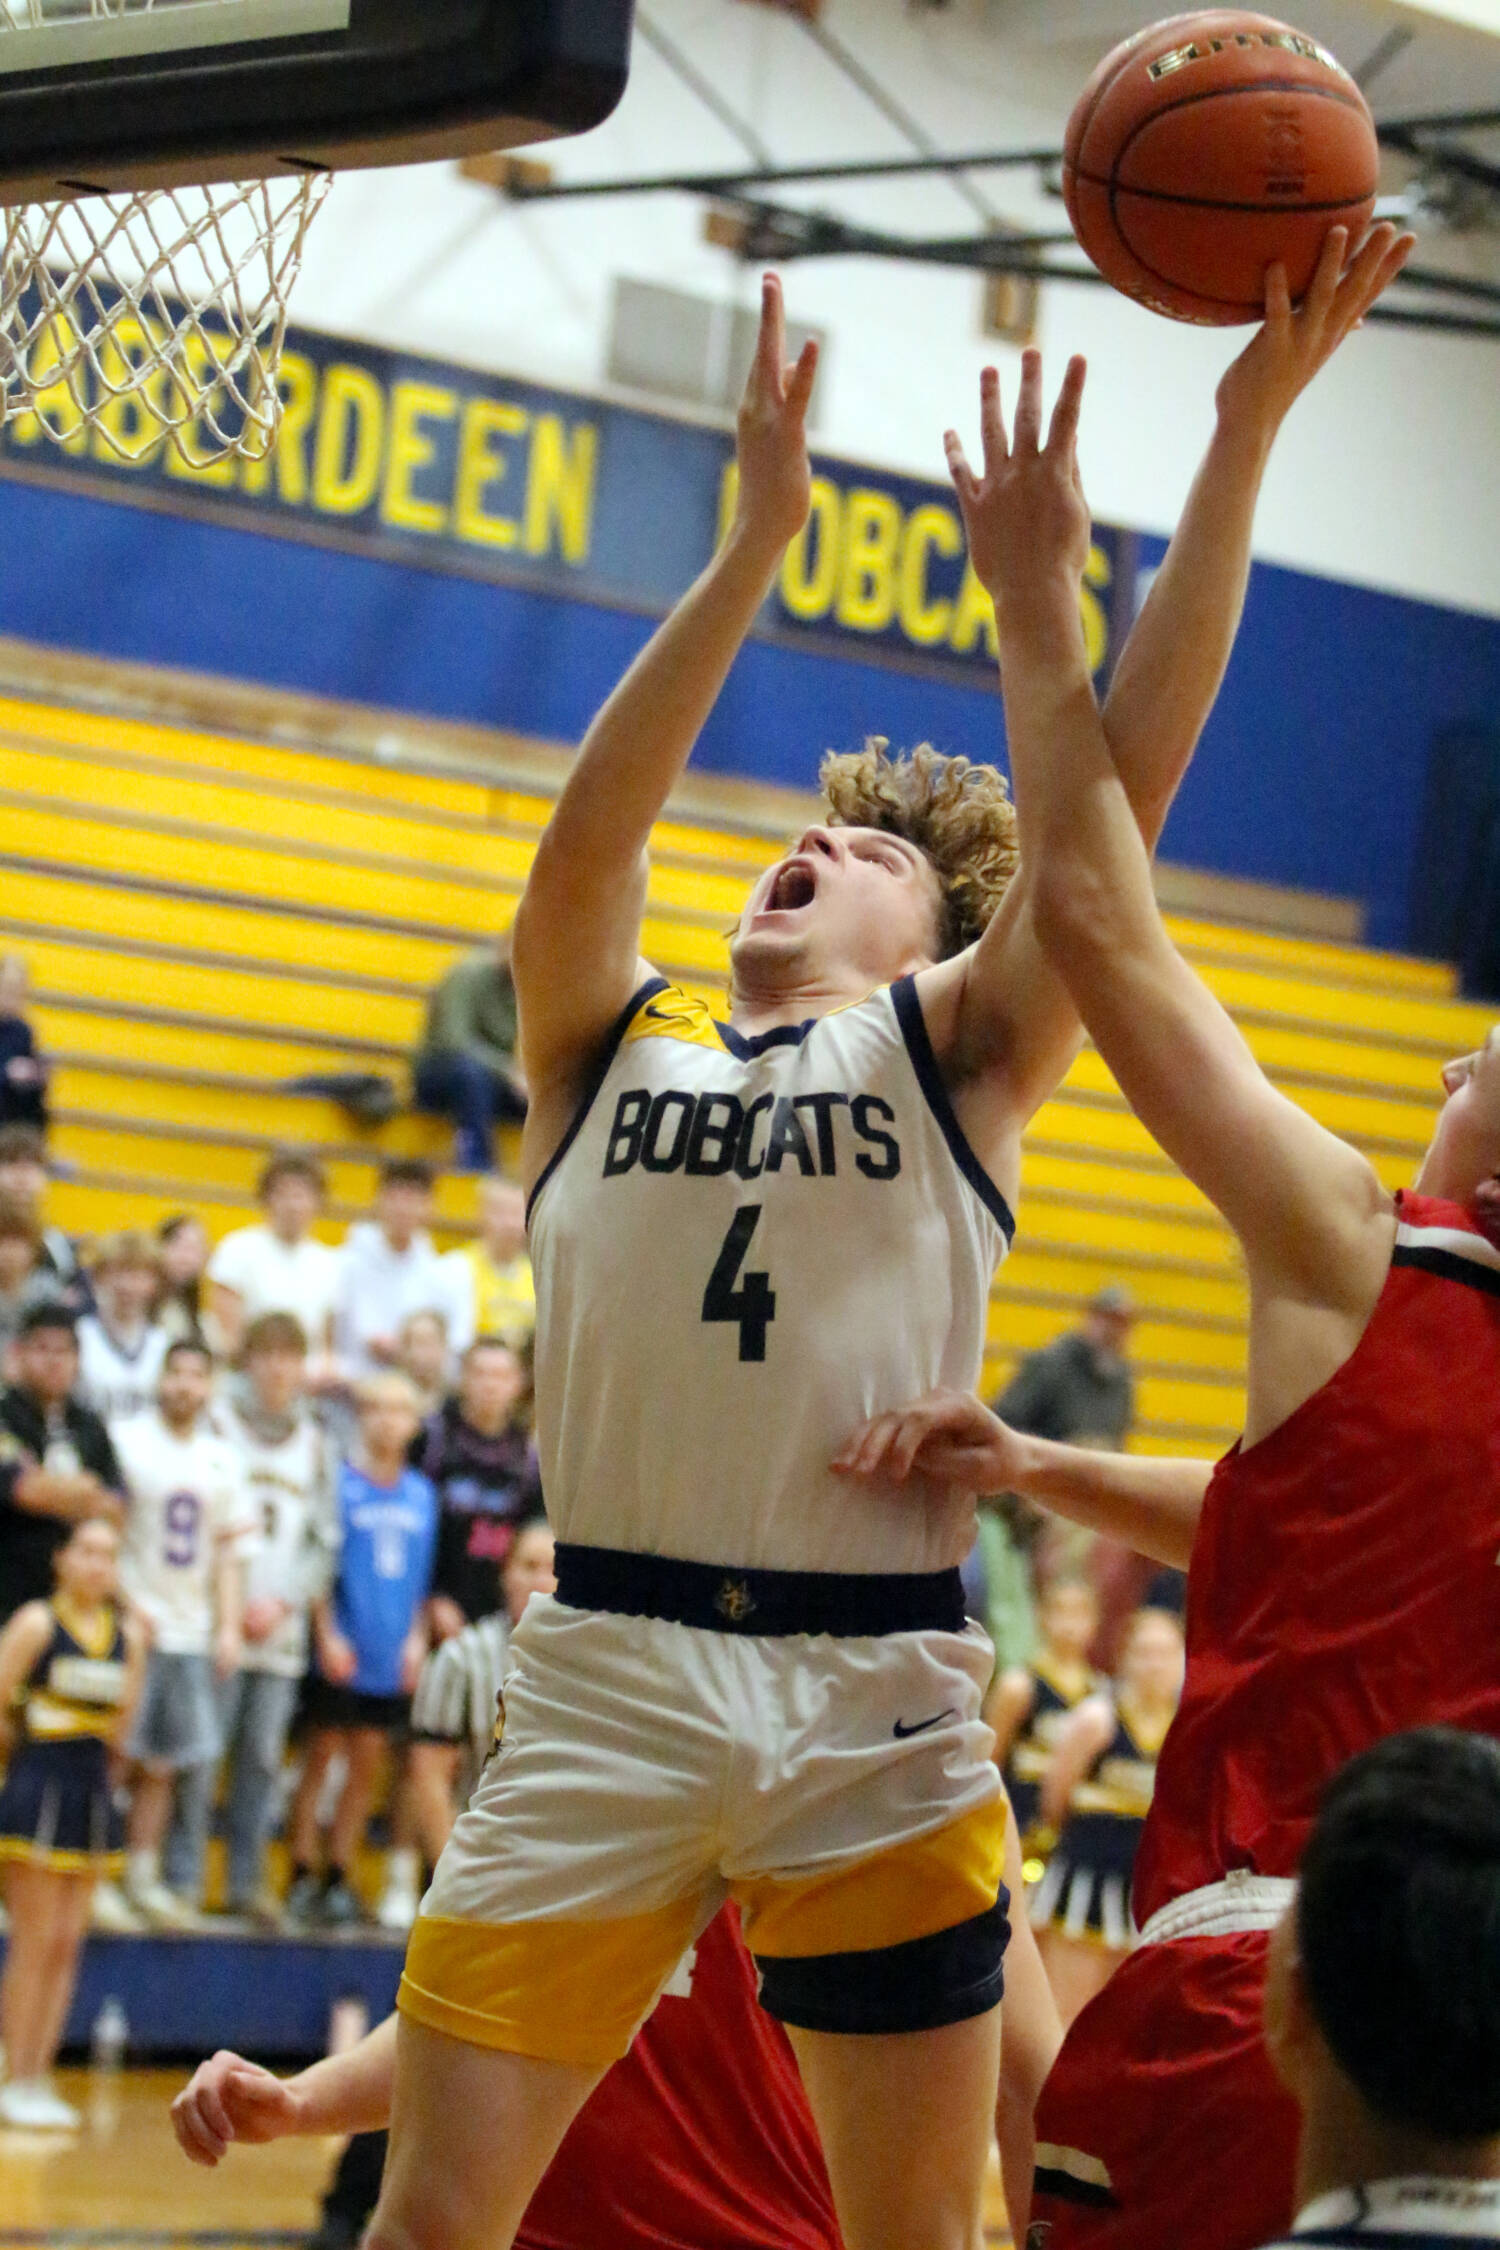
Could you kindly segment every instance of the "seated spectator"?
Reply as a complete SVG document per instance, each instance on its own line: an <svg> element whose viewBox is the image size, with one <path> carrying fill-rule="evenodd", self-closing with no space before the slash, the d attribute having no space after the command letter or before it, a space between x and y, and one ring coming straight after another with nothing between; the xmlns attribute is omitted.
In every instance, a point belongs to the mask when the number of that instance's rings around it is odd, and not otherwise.
<svg viewBox="0 0 1500 2250"><path fill-rule="evenodd" d="M164 1284L162 1266L155 1241L140 1229L128 1229L100 1238L89 1269L95 1308L77 1323L80 1360L79 1399L110 1425L148 1410L156 1399L169 1336L151 1316Z"/></svg>
<svg viewBox="0 0 1500 2250"><path fill-rule="evenodd" d="M258 1540L249 1557L242 1624L243 1654L240 1668L220 1685L220 1722L226 1750L227 1911L274 1923L280 1916L264 1891L263 1866L290 1724L310 1651L310 1610L330 1589L337 1555L338 1523L329 1443L306 1405L307 1340L297 1320L286 1312L268 1312L251 1321L242 1338L243 1378L220 1413L220 1426L236 1456L244 1489L258 1527Z"/></svg>
<svg viewBox="0 0 1500 2250"><path fill-rule="evenodd" d="M422 1039L412 1058L413 1091L418 1108L454 1119L456 1126L455 1164L460 1171L488 1172L494 1163L493 1135L496 1122L519 1122L526 1116L526 1087L517 1057L517 1006L510 965L511 941L507 931L496 944L467 953L446 972L430 996Z"/></svg>
<svg viewBox="0 0 1500 2250"><path fill-rule="evenodd" d="M123 1838L110 1784L109 1750L129 1720L142 1680L145 1641L118 1598L119 1529L104 1518L77 1521L53 1559L57 1586L51 1600L26 1603L0 1633L0 1753L11 1753L0 1800L0 1857L10 1938L0 1992L0 2039L4 2042L7 2082L0 2090L0 2124L14 2128L76 2130L83 2120L47 2083L71 2000L96 1878L119 1867Z"/></svg>
<svg viewBox="0 0 1500 2250"><path fill-rule="evenodd" d="M334 1350L346 1379L353 1381L400 1363L400 1327L409 1314L421 1310L448 1311L452 1288L427 1230L433 1214L433 1178L431 1168L419 1159L389 1158L382 1165L373 1220L351 1226L342 1249L334 1318Z"/></svg>
<svg viewBox="0 0 1500 2250"><path fill-rule="evenodd" d="M65 1304L77 1314L90 1309L92 1300L77 1247L63 1230L46 1222L44 1204L48 1175L44 1140L32 1124L0 1124L0 1200L21 1210L35 1222L41 1236L43 1264L59 1281Z"/></svg>
<svg viewBox="0 0 1500 2250"><path fill-rule="evenodd" d="M0 1125L20 1122L44 1133L48 1123L46 1092L48 1068L39 1051L26 1014L29 998L29 977L26 963L20 955L0 955Z"/></svg>
<svg viewBox="0 0 1500 2250"><path fill-rule="evenodd" d="M202 1220L192 1213L178 1213L161 1220L156 1231L162 1275L162 1287L154 1316L172 1341L197 1340L205 1336L203 1279L209 1256L209 1238Z"/></svg>
<svg viewBox="0 0 1500 2250"><path fill-rule="evenodd" d="M311 1232L326 1203L326 1180L318 1161L298 1152L274 1154L262 1171L257 1194L265 1217L261 1224L232 1230L216 1246L207 1266L210 1306L218 1347L228 1358L236 1357L247 1326L269 1312L290 1315L300 1323L315 1361L327 1355L339 1276L339 1252Z"/></svg>
<svg viewBox="0 0 1500 2250"><path fill-rule="evenodd" d="M518 1350L528 1344L534 1330L536 1313L534 1281L526 1244L526 1211L524 1191L514 1182L497 1177L484 1180L479 1191L478 1239L450 1254L449 1262L461 1276L467 1293L468 1320L463 1340L454 1339L459 1350L475 1335L499 1338Z"/></svg>
<svg viewBox="0 0 1500 2250"><path fill-rule="evenodd" d="M33 1305L22 1317L13 1352L16 1379L0 1393L0 1623L26 1602L50 1598L54 1556L79 1521L99 1515L120 1525L124 1519L120 1469L108 1431L99 1417L80 1405L73 1394L79 1370L75 1322L64 1304Z"/></svg>
<svg viewBox="0 0 1500 2250"><path fill-rule="evenodd" d="M1184 1669L1184 1643L1181 1623L1165 1613L1140 1609L1127 1624L1114 1688L1084 1698L1060 1727L1041 1785L1040 1819L1058 1840L1028 1904L1064 2027L1103 1986L1136 1938L1129 1899L1135 1856L1154 1790L1156 1760L1180 1701Z"/></svg>
<svg viewBox="0 0 1500 2250"><path fill-rule="evenodd" d="M399 1331L399 1367L411 1380L417 1399L418 1413L425 1419L440 1409L449 1395L452 1363L447 1321L441 1311L421 1309L406 1316Z"/></svg>
<svg viewBox="0 0 1500 2250"><path fill-rule="evenodd" d="M43 1261L41 1233L35 1221L19 1206L0 1201L0 1380L4 1376L9 1353L25 1313L35 1304L61 1302L62 1290L56 1276Z"/></svg>
<svg viewBox="0 0 1500 2250"><path fill-rule="evenodd" d="M413 1447L412 1459L437 1490L440 1513L429 1616L435 1638L444 1639L495 1610L496 1573L505 1563L521 1523L542 1510L540 1475L529 1436L530 1380L526 1363L499 1338L479 1337L464 1356L457 1395L427 1420Z"/></svg>
<svg viewBox="0 0 1500 2250"><path fill-rule="evenodd" d="M360 1385L357 1454L338 1469L339 1563L331 1593L314 1607L314 1669L305 1705L310 1730L302 1774L288 1825L293 1877L285 1908L293 1921L337 1927L362 1921L364 1912L348 1878L363 1837L379 1771L387 1750L399 1745L427 1642L424 1615L436 1538L437 1500L429 1480L408 1464L407 1453L418 1428L415 1395L406 1375L390 1370ZM319 1799L334 1755L346 1761L346 1776L332 1823L322 1875L317 1874Z"/></svg>
<svg viewBox="0 0 1500 2250"><path fill-rule="evenodd" d="M231 1677L240 1660L245 1558L257 1530L234 1453L207 1419L214 1368L206 1344L182 1340L167 1349L154 1408L115 1425L114 1436L129 1502L121 1569L122 1587L150 1642L145 1687L126 1748L136 1770L128 1830L127 1901L147 1922L162 1927L184 1927L200 1898L212 1789L221 1748L215 1686ZM164 1869L161 1850L177 1798L180 1824L170 1862Z"/></svg>
<svg viewBox="0 0 1500 2250"><path fill-rule="evenodd" d="M1273 2068L1302 2111L1296 2194L1300 2212L1284 2249L1368 2250L1400 2244L1423 2250L1495 2250L1500 2243L1500 1745L1487 1737L1434 1726L1390 1737L1354 1759L1329 1783L1303 1857L1296 1896L1271 1939L1265 1994L1265 2041Z"/></svg>
<svg viewBox="0 0 1500 2250"><path fill-rule="evenodd" d="M412 1706L409 1781L418 1836L429 1864L435 1865L448 1839L457 1811L466 1801L495 1740L500 1696L511 1635L533 1593L552 1593L556 1588L553 1535L544 1517L532 1516L519 1525L509 1552L497 1575L501 1606L443 1642L424 1662Z"/></svg>

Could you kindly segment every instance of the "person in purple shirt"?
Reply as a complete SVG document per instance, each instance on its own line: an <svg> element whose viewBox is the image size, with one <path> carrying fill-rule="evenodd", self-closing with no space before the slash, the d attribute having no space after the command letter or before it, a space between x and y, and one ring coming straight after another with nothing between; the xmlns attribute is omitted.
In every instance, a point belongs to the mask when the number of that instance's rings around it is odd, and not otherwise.
<svg viewBox="0 0 1500 2250"><path fill-rule="evenodd" d="M343 1927L365 1918L347 1875L361 1843L381 1762L400 1737L428 1642L425 1612L437 1539L438 1503L432 1482L406 1459L419 1425L415 1393L408 1377L394 1370L367 1379L358 1393L359 1436L354 1456L339 1469L337 1498L342 1550L330 1594L313 1608L315 1668L308 1684L305 1712L311 1728L302 1777L289 1821L293 1876L285 1908L291 1920ZM328 1767L337 1753L346 1760L347 1777L331 1824L322 1874L317 1874L319 1798Z"/></svg>

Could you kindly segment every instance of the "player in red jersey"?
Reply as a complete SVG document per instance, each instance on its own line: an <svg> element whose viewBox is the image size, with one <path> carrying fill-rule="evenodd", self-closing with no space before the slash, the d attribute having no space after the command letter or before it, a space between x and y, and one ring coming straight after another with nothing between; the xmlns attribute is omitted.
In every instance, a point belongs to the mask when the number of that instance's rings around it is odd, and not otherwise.
<svg viewBox="0 0 1500 2250"><path fill-rule="evenodd" d="M711 1922L624 2059L609 2072L579 2115L525 2214L516 2250L584 2250L607 2241L611 2250L741 2250L774 2243L776 2250L842 2250L829 2183L810 2109L785 2031L758 2005L756 1971L740 1935L737 1909L730 1903ZM171 2107L178 2141L191 2160L216 2165L231 2143L374 2130L388 2122L393 2088L396 2020L393 2015L353 2049L285 2081L226 2050L202 2064ZM1029 2113L1056 2046L1055 2023L1033 1939L1022 1925L1011 1939L1000 2139L1007 2177L1013 2182L1027 2170ZM1007 2114L1021 2127L1019 2174L1016 2140L1004 2124Z"/></svg>
<svg viewBox="0 0 1500 2250"><path fill-rule="evenodd" d="M1053 2250L1238 2250L1286 2231L1292 2215L1294 2116L1266 2061L1257 2018L1269 1928L1284 1910L1321 1787L1344 1761L1390 1733L1433 1721L1500 1733L1500 1034L1442 1071L1446 1100L1414 1191L1392 1197L1364 1158L1275 1091L1227 1016L1168 941L1097 709L1072 603L1089 538L1074 449L1084 371L1072 365L1043 448L1039 366L1025 366L1014 445L1007 445L993 377L986 379L984 477L952 450L977 569L997 598L1010 746L1042 944L1134 1110L1236 1229L1247 1261L1251 1300L1246 1434L1213 1474L1194 1533L1192 1496L1179 1489L1157 1511L1156 1551L1190 1560L1187 1689L1164 1751L1135 1879L1144 1943L1076 2023L1038 2113L1038 2216L1051 2222ZM1258 373L1272 399L1295 387L1320 319L1325 339L1342 333L1338 248L1330 250L1302 314L1281 303L1265 332ZM939 1404L852 1449L860 1464L886 1444L933 1476L984 1447L973 1408ZM1400 249L1377 235L1354 268Z"/></svg>

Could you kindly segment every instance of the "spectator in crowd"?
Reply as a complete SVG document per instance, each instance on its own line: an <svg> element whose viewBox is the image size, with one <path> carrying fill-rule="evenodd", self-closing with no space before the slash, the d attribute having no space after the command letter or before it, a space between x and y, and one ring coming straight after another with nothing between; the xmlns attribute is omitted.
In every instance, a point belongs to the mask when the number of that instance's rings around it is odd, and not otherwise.
<svg viewBox="0 0 1500 2250"><path fill-rule="evenodd" d="M330 1595L314 1607L315 1670L307 1688L306 1713L311 1730L289 1826L293 1868L286 1913L295 1921L335 1927L358 1923L364 1914L348 1877L361 1844L382 1760L402 1734L427 1642L424 1616L436 1540L438 1503L432 1485L406 1458L418 1428L415 1395L406 1375L388 1370L360 1386L358 1448L338 1470L339 1564ZM317 1875L319 1802L327 1771L336 1754L346 1761L346 1776L331 1827L322 1875Z"/></svg>
<svg viewBox="0 0 1500 2250"><path fill-rule="evenodd" d="M1500 1745L1490 1738L1446 1728L1425 1728L1389 1737L1347 1764L1329 1785L1303 1856L1296 1895L1272 1938L1265 1991L1266 2046L1275 2072L1302 2109L1295 2228L1282 2250L1314 2244L1333 2250L1367 2250L1398 2243L1434 2250L1495 2250L1500 2243Z"/></svg>
<svg viewBox="0 0 1500 2250"><path fill-rule="evenodd" d="M1040 1821L1041 1788L1067 1718L1086 1700L1108 1685L1088 1660L1098 1624L1098 1599L1089 1580L1075 1576L1054 1579L1042 1589L1039 1602L1040 1646L1030 1665L999 1670L984 1705L984 1717L996 1736L995 1759L1000 1767L1022 1842L1028 1882L1036 1880L1056 1838Z"/></svg>
<svg viewBox="0 0 1500 2250"><path fill-rule="evenodd" d="M290 1151L274 1155L264 1167L257 1187L263 1222L229 1232L216 1247L206 1269L217 1342L225 1356L235 1358L248 1325L267 1313L291 1314L301 1325L315 1362L327 1354L339 1279L339 1252L313 1235L312 1228L326 1205L326 1181L321 1166L310 1156Z"/></svg>
<svg viewBox="0 0 1500 2250"><path fill-rule="evenodd" d="M9 954L0 957L0 1125L20 1122L44 1134L48 1123L46 1092L48 1071L27 1016L29 981L27 966L21 955Z"/></svg>
<svg viewBox="0 0 1500 2250"><path fill-rule="evenodd" d="M162 1285L154 1316L172 1341L197 1340L205 1334L204 1276L209 1256L209 1238L202 1220L194 1213L184 1211L161 1220L156 1231L162 1274Z"/></svg>
<svg viewBox="0 0 1500 2250"><path fill-rule="evenodd" d="M468 1339L476 1335L499 1338L518 1350L529 1343L536 1323L535 1290L526 1243L526 1208L523 1188L508 1179L494 1176L483 1181L479 1194L478 1239L453 1252L450 1259L463 1278L469 1301Z"/></svg>
<svg viewBox="0 0 1500 2250"><path fill-rule="evenodd" d="M27 1602L49 1599L53 1582L53 1558L78 1521L100 1515L120 1525L124 1519L120 1469L106 1425L72 1396L79 1369L75 1321L63 1304L41 1303L23 1313L13 1351L17 1376L0 1394L0 1623Z"/></svg>
<svg viewBox="0 0 1500 2250"><path fill-rule="evenodd" d="M1027 1357L993 1408L1012 1427L1028 1435L1101 1450L1122 1451L1134 1416L1134 1386L1125 1351L1136 1314L1129 1291L1114 1283L1095 1293L1083 1323ZM1005 1513L1018 1555L1028 1551L1037 1580L1085 1571L1100 1594L1101 1615L1094 1653L1101 1665L1113 1662L1123 1621L1141 1601L1153 1569L1115 1542L1072 1526L1049 1522L1039 1540L1030 1514L1015 1507Z"/></svg>
<svg viewBox="0 0 1500 2250"><path fill-rule="evenodd" d="M451 1387L452 1358L446 1316L439 1310L423 1308L406 1316L399 1331L399 1366L410 1378L417 1398L418 1412L424 1420L443 1406Z"/></svg>
<svg viewBox="0 0 1500 2250"><path fill-rule="evenodd" d="M497 1577L501 1604L444 1641L425 1659L412 1706L409 1781L422 1850L433 1866L445 1845L458 1810L465 1802L496 1737L499 1700L511 1635L533 1593L555 1592L554 1537L544 1516L532 1515L521 1522Z"/></svg>
<svg viewBox="0 0 1500 2250"><path fill-rule="evenodd" d="M221 1413L220 1425L236 1455L243 1486L259 1535L249 1557L242 1625L242 1664L220 1686L220 1722L226 1750L227 1911L269 1922L280 1920L263 1887L263 1866L290 1724L309 1655L311 1605L327 1596L337 1557L338 1525L329 1443L306 1405L307 1338L291 1313L260 1313L245 1329L241 1345L243 1376Z"/></svg>
<svg viewBox="0 0 1500 2250"><path fill-rule="evenodd" d="M390 1157L382 1165L373 1220L351 1226L343 1246L334 1318L334 1351L347 1379L355 1381L399 1363L401 1324L412 1311L432 1309L448 1313L452 1294L451 1284L427 1231L433 1214L433 1174L425 1161Z"/></svg>
<svg viewBox="0 0 1500 2250"><path fill-rule="evenodd" d="M83 2120L47 2083L68 2013L96 1878L120 1865L122 1833L110 1786L109 1750L130 1719L144 1665L144 1639L118 1600L119 1531L112 1521L96 1516L77 1520L54 1557L55 1591L49 1601L27 1602L0 1633L0 1753L10 1753L0 1799L0 1858L10 1929L0 2000L0 2030L8 2076L0 2094L0 2124L26 2129L76 2129Z"/></svg>
<svg viewBox="0 0 1500 2250"><path fill-rule="evenodd" d="M89 1267L95 1309L78 1320L80 1361L78 1397L111 1426L154 1405L169 1337L151 1315L163 1288L163 1270L157 1245L144 1230L128 1228L100 1239Z"/></svg>
<svg viewBox="0 0 1500 2250"><path fill-rule="evenodd" d="M1167 1613L1141 1609L1128 1621L1115 1684L1082 1700L1061 1725L1041 1785L1040 1818L1058 1839L1028 1906L1064 2028L1105 1983L1136 1938L1129 1900L1135 1855L1154 1789L1156 1760L1180 1701L1184 1674L1184 1640L1180 1621Z"/></svg>
<svg viewBox="0 0 1500 2250"><path fill-rule="evenodd" d="M91 1296L76 1245L61 1228L47 1224L44 1206L48 1175L44 1140L35 1126L24 1124L0 1124L0 1200L18 1208L34 1220L41 1237L43 1264L59 1281L65 1302L76 1314L91 1309Z"/></svg>
<svg viewBox="0 0 1500 2250"><path fill-rule="evenodd" d="M206 1416L213 1384L213 1359L203 1342L181 1341L167 1348L155 1408L116 1425L114 1435L129 1502L121 1574L123 1590L150 1637L146 1682L127 1747L136 1770L130 1817L126 1896L132 1908L154 1926L181 1927L199 1900L213 1782L221 1749L215 1687L229 1678L240 1662L245 1558L257 1530L234 1453ZM161 1850L176 1798L180 1800L179 1828L166 1869Z"/></svg>
<svg viewBox="0 0 1500 2250"><path fill-rule="evenodd" d="M43 1261L41 1233L34 1219L22 1207L0 1200L0 1380L4 1376L10 1350L26 1312L35 1304L61 1302L62 1290L56 1276Z"/></svg>
<svg viewBox="0 0 1500 2250"><path fill-rule="evenodd" d="M520 1524L542 1509L539 1471L529 1434L531 1387L527 1363L501 1339L481 1335L464 1356L457 1395L427 1420L412 1449L412 1460L436 1488L440 1511L429 1616L435 1638L444 1639L495 1610L497 1571L505 1564Z"/></svg>
<svg viewBox="0 0 1500 2250"><path fill-rule="evenodd" d="M422 1039L411 1060L416 1106L456 1121L456 1168L465 1171L487 1173L494 1162L493 1135L496 1122L520 1122L526 1114L526 1088L517 1055L517 1006L510 964L511 940L507 931L496 944L466 953L443 975L430 997Z"/></svg>

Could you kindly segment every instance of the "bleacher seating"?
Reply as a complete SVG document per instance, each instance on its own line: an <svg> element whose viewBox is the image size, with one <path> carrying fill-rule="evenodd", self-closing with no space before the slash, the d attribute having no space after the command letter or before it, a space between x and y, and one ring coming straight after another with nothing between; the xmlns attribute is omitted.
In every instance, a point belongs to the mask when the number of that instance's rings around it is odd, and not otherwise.
<svg viewBox="0 0 1500 2250"><path fill-rule="evenodd" d="M322 1149L333 1186L330 1231L367 1205L376 1157L390 1149L445 1156L447 1127L410 1115L368 1132L332 1103L285 1092L285 1081L304 1073L371 1069L401 1079L425 992L455 951L502 927L512 913L563 762L541 744L469 750L466 773L389 757L383 741L295 749L173 722L12 695L0 703L0 946L24 949L38 993L37 1028L57 1062L55 1150L73 1174L55 1193L58 1219L81 1232L192 1206L216 1232L243 1221L265 1153L288 1140ZM1097 1056L1086 1050L1030 1132L1018 1245L994 1294L987 1382L1001 1382L1018 1357L1074 1321L1088 1293L1111 1278L1128 1281L1145 1309L1136 1333L1141 1447L1178 1453L1222 1449L1240 1423L1245 1291L1233 1237L1130 1116ZM1231 1010L1274 1079L1322 1121L1359 1143L1391 1185L1411 1177L1439 1102L1438 1063L1483 1035L1485 1012L1456 1001L1446 968L1318 938L1174 914L1173 934ZM785 793L718 791L701 780L656 836L645 946L661 969L716 1002L724 989L725 935L748 885L811 807ZM443 1224L456 1235L472 1219L473 1182L447 1175L439 1192Z"/></svg>

